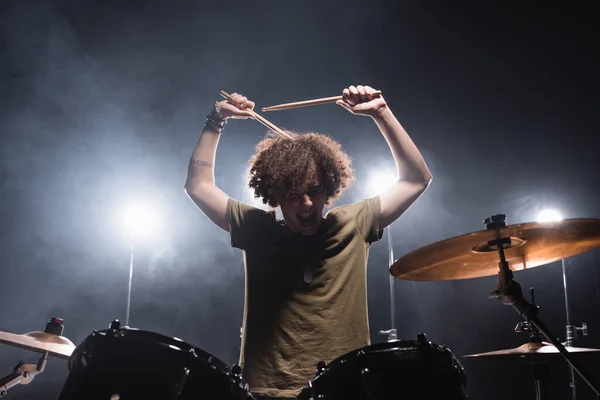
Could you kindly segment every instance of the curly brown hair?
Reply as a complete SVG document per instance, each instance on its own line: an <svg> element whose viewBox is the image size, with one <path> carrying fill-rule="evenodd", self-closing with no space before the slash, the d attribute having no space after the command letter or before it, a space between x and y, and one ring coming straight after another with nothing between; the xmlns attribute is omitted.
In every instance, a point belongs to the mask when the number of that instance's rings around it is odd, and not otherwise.
<svg viewBox="0 0 600 400"><path fill-rule="evenodd" d="M312 177L319 171L326 191L326 204L330 205L350 187L354 180L354 174L351 165L351 159L341 148L340 144L326 135L311 132L300 134L291 131L287 131L295 140L277 136L272 133L256 145L256 153L250 158L248 172L249 180L248 185L254 192L254 198L262 198L262 202L276 208L281 199L292 193L305 193Z"/></svg>

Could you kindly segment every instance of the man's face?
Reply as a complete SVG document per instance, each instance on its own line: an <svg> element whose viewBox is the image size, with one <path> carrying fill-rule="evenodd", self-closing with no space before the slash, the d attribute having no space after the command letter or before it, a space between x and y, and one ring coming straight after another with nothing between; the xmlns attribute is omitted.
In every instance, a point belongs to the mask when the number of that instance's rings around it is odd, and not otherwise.
<svg viewBox="0 0 600 400"><path fill-rule="evenodd" d="M323 185L321 175L317 173L308 184L308 188L306 193L289 193L280 203L281 210L286 224L292 232L307 236L313 235L317 232L322 220L322 213L325 205L326 197L326 191Z"/></svg>

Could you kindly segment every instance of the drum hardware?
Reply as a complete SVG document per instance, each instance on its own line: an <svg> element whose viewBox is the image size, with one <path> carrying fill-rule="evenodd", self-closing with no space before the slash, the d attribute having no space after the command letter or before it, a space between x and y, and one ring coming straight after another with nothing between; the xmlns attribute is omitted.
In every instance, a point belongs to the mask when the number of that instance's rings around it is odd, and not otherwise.
<svg viewBox="0 0 600 400"><path fill-rule="evenodd" d="M122 326L120 321L117 319L116 319L110 322L112 323L109 324L109 328L108 330L113 334L117 334L119 330L120 332L121 326Z"/></svg>
<svg viewBox="0 0 600 400"><path fill-rule="evenodd" d="M250 392L250 389L249 384L244 381L243 377L243 373L242 369L238 364L234 364L231 369L231 371L230 375L236 384L240 386L244 390Z"/></svg>
<svg viewBox="0 0 600 400"><path fill-rule="evenodd" d="M530 337L529 342L532 343L542 343L543 339L537 330L527 321L518 322L514 329L514 332L519 333L525 333L529 332L530 333Z"/></svg>
<svg viewBox="0 0 600 400"><path fill-rule="evenodd" d="M105 330L95 330L78 345L69 359L69 374L58 395L57 400L93 400L120 399L139 400L153 398L176 400L184 400L218 398L222 400L250 400L254 399L242 377L239 365L231 368L214 356L180 339L121 325L118 320L113 320Z"/></svg>
<svg viewBox="0 0 600 400"><path fill-rule="evenodd" d="M21 335L12 334L4 332L0 332L0 342L22 348L42 353L37 363L33 364L25 363L21 361L15 366L12 373L0 379L0 398L5 397L10 389L19 384L24 385L29 384L36 376L44 371L49 355L53 355L62 358L68 358L75 347L69 340L61 336L64 329L63 320L59 318L53 317L48 321L44 332L32 332Z"/></svg>
<svg viewBox="0 0 600 400"><path fill-rule="evenodd" d="M47 362L48 352L44 352L39 359L37 364L28 364L21 361L15 366L12 373L0 379L0 398L4 397L8 394L8 390L19 384L23 385L28 384L32 381L35 376L43 372Z"/></svg>
<svg viewBox="0 0 600 400"><path fill-rule="evenodd" d="M502 302L502 304L511 306L524 318L542 335L551 343L555 346L564 359L574 371L576 371L594 392L596 396L600 396L600 391L591 381L590 377L572 357L563 345L537 315L539 307L531 304L523 297L521 287L517 282L513 280L513 274L506 259L504 250L504 246L511 246L511 237L502 237L499 230L506 227L506 216L503 214L497 214L486 219L484 223L487 230L495 232L496 238L488 241L487 244L491 250L496 249L500 258L499 265L500 269L498 287L490 294L490 298L495 298Z"/></svg>
<svg viewBox="0 0 600 400"><path fill-rule="evenodd" d="M566 325L566 338L565 346L571 346L574 341L574 340L578 338L578 332L581 332L582 337L583 336L587 336L588 334L588 328L587 323L584 322L580 327L571 325Z"/></svg>
<svg viewBox="0 0 600 400"><path fill-rule="evenodd" d="M378 333L381 335L386 335L387 337L387 341L389 342L397 340L397 330L395 329L390 329L388 330L380 330Z"/></svg>
<svg viewBox="0 0 600 400"><path fill-rule="evenodd" d="M528 321L522 321L517 324L514 331L518 333L530 333L529 342L516 348L463 356L467 357L511 356L518 356L525 361L526 364L533 368L533 374L536 397L537 400L542 400L545 392L544 387L544 383L547 376L547 366L550 356L555 356L560 354L558 349L549 343L542 341L542 337L537 329ZM592 349L568 347L569 353L589 353L600 352L600 349Z"/></svg>
<svg viewBox="0 0 600 400"><path fill-rule="evenodd" d="M526 343L516 348L486 352L484 353L466 355L462 357L478 357L501 356L518 356L529 361L537 359L546 358L553 355L560 355L559 350L550 343L544 341L540 333L530 321L521 321L514 327L514 332L519 333L530 333L529 341ZM595 353L600 352L600 349L574 347L569 344L563 344L569 353ZM532 296L533 299L533 288L531 288ZM534 307L536 302L532 300Z"/></svg>
<svg viewBox="0 0 600 400"><path fill-rule="evenodd" d="M417 340L399 340L374 344L351 351L328 363L318 362L316 374L302 390L297 399L302 400L380 400L392 398L418 398L425 400L444 398L448 400L466 400L466 375L462 366L449 348L430 342L425 334L421 333L417 336ZM399 380L404 380L405 384L399 384Z"/></svg>
<svg viewBox="0 0 600 400"><path fill-rule="evenodd" d="M544 382L546 378L547 361L551 358L547 356L555 356L560 354L559 349L548 342L543 342L543 338L537 328L529 321L522 321L515 326L514 331L518 333L530 333L529 342L516 348L463 356L467 357L511 356L518 356L524 360L527 364L533 368L533 374L536 397L537 400L541 400L544 395ZM576 348L565 343L569 353L589 353L600 352L600 349ZM532 306L537 307L535 304L534 289L531 287Z"/></svg>
<svg viewBox="0 0 600 400"><path fill-rule="evenodd" d="M522 321L517 324L513 330L517 333L530 333L529 342L523 345L513 349L502 350L464 356L466 357L505 356L516 355L523 359L529 366L533 368L533 375L536 398L536 400L542 400L545 392L544 383L547 376L547 362L549 359L547 356L560 354L558 349L547 342L543 342L541 334L531 322L527 321ZM569 352L587 353L600 351L596 349L573 348L569 348ZM531 288L532 303L533 307L537 307L535 304L534 289Z"/></svg>
<svg viewBox="0 0 600 400"><path fill-rule="evenodd" d="M177 381L173 392L170 397L170 398L174 399L178 399L180 397L183 390L187 382L190 372L190 371L187 367L183 367L179 380Z"/></svg>
<svg viewBox="0 0 600 400"><path fill-rule="evenodd" d="M456 237L429 245L412 252L394 263L390 269L390 273L400 279L421 280L443 280L466 279L498 274L498 284L496 289L490 293L489 298L495 298L505 305L509 305L547 340L555 347L556 351L593 391L600 398L600 392L590 379L561 343L537 315L539 308L531 304L523 297L521 287L513 278L513 270L519 270L535 267L576 255L600 246L600 219L565 219L561 221L549 223L529 223L507 226L505 214L496 214L484 220L485 230Z"/></svg>
<svg viewBox="0 0 600 400"><path fill-rule="evenodd" d="M319 361L317 365L317 374L319 374L323 373L327 366L327 363L324 361Z"/></svg>
<svg viewBox="0 0 600 400"><path fill-rule="evenodd" d="M308 400L316 400L317 398L314 388L312 384L312 380L309 380L308 383L307 388L305 391L308 396ZM299 398L303 398L301 396L300 394Z"/></svg>
<svg viewBox="0 0 600 400"><path fill-rule="evenodd" d="M543 339L539 332L529 321L525 320L518 323L517 324L514 329L514 332L519 333L530 333L529 343L535 343L537 344L542 343ZM531 299L531 303L533 307L537 307L535 300L535 292L533 287L531 287L530 290Z"/></svg>

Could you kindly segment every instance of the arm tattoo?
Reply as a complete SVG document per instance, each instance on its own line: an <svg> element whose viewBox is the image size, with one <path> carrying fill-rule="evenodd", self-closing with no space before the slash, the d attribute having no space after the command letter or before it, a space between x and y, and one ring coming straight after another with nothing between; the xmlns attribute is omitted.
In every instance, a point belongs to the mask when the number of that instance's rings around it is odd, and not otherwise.
<svg viewBox="0 0 600 400"><path fill-rule="evenodd" d="M192 158L190 161L191 164L195 164L204 167L208 167L208 168L212 167L212 163L201 160L195 159Z"/></svg>

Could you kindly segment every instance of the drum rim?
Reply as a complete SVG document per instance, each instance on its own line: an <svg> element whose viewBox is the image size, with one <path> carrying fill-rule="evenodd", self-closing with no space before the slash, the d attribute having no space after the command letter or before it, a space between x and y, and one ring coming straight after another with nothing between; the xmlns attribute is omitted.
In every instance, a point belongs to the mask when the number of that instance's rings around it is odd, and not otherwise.
<svg viewBox="0 0 600 400"><path fill-rule="evenodd" d="M416 340L402 339L398 339L394 340L370 344L350 351L336 358L327 364L327 366L340 363L352 357L358 357L365 354L369 354L386 351L401 350L408 351L412 349L419 349L425 347L440 350L446 346L436 344L431 342L420 343Z"/></svg>
<svg viewBox="0 0 600 400"><path fill-rule="evenodd" d="M396 350L403 351L420 351L426 349L442 354L447 352L452 361L453 366L458 368L462 374L465 374L464 366L460 362L458 358L450 348L445 345L439 344L429 341L422 342L412 339L397 339L384 342L370 344L350 351L338 357L326 364L325 368L321 371L318 371L310 381L315 381L332 369L340 365L342 365L354 359L358 359L366 355L371 354L382 353Z"/></svg>
<svg viewBox="0 0 600 400"><path fill-rule="evenodd" d="M383 353L396 350L405 351L418 351L431 352L439 354L446 354L450 359L451 366L449 372L454 371L464 392L466 393L467 383L467 375L464 367L454 352L448 346L428 341L424 341L405 339L397 339L390 341L372 344L355 349L340 356L325 365L324 369L319 369L313 378L310 379L310 383L308 387L304 387L302 391L311 390L312 385L318 386L327 385L330 380L330 374L337 368L354 359L359 359L367 355L372 354Z"/></svg>
<svg viewBox="0 0 600 400"><path fill-rule="evenodd" d="M157 346L163 348L167 348L182 354L188 353L193 359L197 359L205 362L227 374L231 374L231 369L227 364L217 357L203 349L183 340L177 337L168 336L158 332L128 327L121 327L118 329L111 329L95 330L86 336L84 340L75 348L69 360L69 368L81 352L86 352L92 344L99 340L119 340L130 341L134 343L136 339L142 338L144 343L148 344L152 343Z"/></svg>

